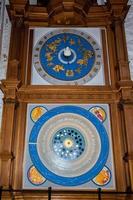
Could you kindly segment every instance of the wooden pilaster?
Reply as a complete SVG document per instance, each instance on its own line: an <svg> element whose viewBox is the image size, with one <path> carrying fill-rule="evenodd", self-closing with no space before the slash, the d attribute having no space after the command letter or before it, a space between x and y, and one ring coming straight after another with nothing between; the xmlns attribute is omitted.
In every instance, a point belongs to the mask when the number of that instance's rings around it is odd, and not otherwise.
<svg viewBox="0 0 133 200"><path fill-rule="evenodd" d="M124 103L123 106L124 110L125 124L126 131L127 135L126 133L127 143L127 159L126 157L128 164L129 162L129 170L130 174L131 188L133 192L133 141L132 143L133 139L133 102L130 103L129 101L128 103Z"/></svg>
<svg viewBox="0 0 133 200"><path fill-rule="evenodd" d="M19 105L20 106L16 108L16 112L17 122L15 125L14 129L15 129L14 143L13 148L12 150L15 158L13 163L12 178L12 182L11 184L13 189L17 189L22 188L22 176L19 175L22 174L22 168L24 160L23 159L24 152L25 138L25 133L26 117L25 119L26 110L27 106L26 103L20 102Z"/></svg>
<svg viewBox="0 0 133 200"><path fill-rule="evenodd" d="M12 150L14 133L14 130L15 106L17 102L16 99L16 92L18 88L19 84L19 81L2 81L2 89L4 93L4 99L3 114L2 129L1 133L2 137L2 142L0 151L1 165L0 170L1 168L0 175L0 184L4 187L8 188L10 184L10 180L11 176L10 172L11 168L11 162L14 157Z"/></svg>
<svg viewBox="0 0 133 200"><path fill-rule="evenodd" d="M124 31L123 22L119 19L120 20L116 20L114 21L115 31L115 39L116 43L117 59L119 68L119 72L120 74L119 73L120 79L121 81L130 80L130 73L128 64L127 53L125 46L125 42Z"/></svg>
<svg viewBox="0 0 133 200"><path fill-rule="evenodd" d="M10 42L9 57L9 61L7 71L7 79L14 79L23 81L23 78L21 77L23 65L25 65L26 58L24 55L24 51L26 53L28 52L23 50L25 42L28 43L28 41L26 41L27 35L28 37L27 29L25 29L24 20L24 16L26 9L28 5L28 1L26 0L17 1L15 0L10 0L10 2L12 10L10 14L11 21L12 25ZM17 68L14 69L14 66L9 64L16 60L18 63ZM11 74L15 72L13 71L17 72L15 74Z"/></svg>
<svg viewBox="0 0 133 200"><path fill-rule="evenodd" d="M115 47L114 34L112 28L113 27L109 24L106 29L107 33L107 41L108 47L109 63L109 67L110 65L109 71L110 79L110 83L113 89L114 88L116 87L117 74L116 71L116 54Z"/></svg>
<svg viewBox="0 0 133 200"><path fill-rule="evenodd" d="M125 146L124 148L123 133L123 129L122 125L121 120L120 108L119 108L117 103L114 103L110 105L111 116L113 116L112 123L112 132L113 146L115 166L115 171L116 183L116 187L118 191L126 191L127 183L125 169L125 164L123 158L126 151Z"/></svg>
<svg viewBox="0 0 133 200"><path fill-rule="evenodd" d="M118 72L117 77L117 85L119 89L121 95L121 99L120 103L123 107L124 123L125 128L123 138L122 138L125 143L127 149L127 153L126 154L125 159L128 163L129 171L129 175L131 183L130 183L132 191L133 191L133 147L132 143L133 137L133 130L132 126L133 118L132 116L133 112L133 101L132 90L133 84L131 80L130 79L130 74L128 60L127 52L125 35L124 28L124 20L123 22L124 16L123 12L124 13L126 12L125 7L126 1L117 1L109 0L112 5L113 14L114 16L113 20L115 39L116 48L117 68Z"/></svg>

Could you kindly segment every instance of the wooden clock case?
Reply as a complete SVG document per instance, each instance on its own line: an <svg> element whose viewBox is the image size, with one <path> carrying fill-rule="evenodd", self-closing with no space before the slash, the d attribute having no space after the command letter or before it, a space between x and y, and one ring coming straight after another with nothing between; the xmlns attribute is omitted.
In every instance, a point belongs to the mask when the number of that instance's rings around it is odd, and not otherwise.
<svg viewBox="0 0 133 200"><path fill-rule="evenodd" d="M116 180L116 192L120 192L133 191L133 147L132 143L133 137L133 128L132 124L133 120L133 84L130 77L124 29L123 25L126 14L129 8L126 0L108 0L105 5L99 6L96 1L66 0L52 0L46 5L29 5L29 0L10 0L10 4L7 8L11 20L12 26L10 45L9 59L6 80L2 80L1 87L4 94L4 101L2 125L2 141L0 155L0 185L5 189L10 189L22 190L22 173L24 150L27 103L67 103L74 104L104 103L109 104L110 108L113 146ZM107 33L103 32L103 47L104 55L105 77L105 86L94 86L40 85L30 85L31 77L32 47L33 40L33 27L104 27ZM52 199L97 199L97 194L90 194L86 191L73 191L67 192L66 191L53 191ZM15 199L47 199L47 191L27 191L13 192ZM104 199L133 199L132 195L128 196L124 194L119 195L113 194L103 194ZM10 192L4 191L1 199L12 199ZM109 68L107 61L107 48L109 57Z"/></svg>

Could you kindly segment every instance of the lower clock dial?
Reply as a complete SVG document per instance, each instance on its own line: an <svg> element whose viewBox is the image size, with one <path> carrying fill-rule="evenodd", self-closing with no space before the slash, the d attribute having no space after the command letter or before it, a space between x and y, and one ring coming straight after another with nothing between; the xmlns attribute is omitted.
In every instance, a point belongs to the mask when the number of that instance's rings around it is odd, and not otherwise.
<svg viewBox="0 0 133 200"><path fill-rule="evenodd" d="M54 183L65 186L73 186L80 185L89 181L93 179L103 168L107 160L109 151L109 146L108 137L105 129L102 123L90 112L82 108L75 106L61 106L52 109L41 116L35 124L31 132L29 140L29 151L31 159L34 165L40 174L48 180Z"/></svg>

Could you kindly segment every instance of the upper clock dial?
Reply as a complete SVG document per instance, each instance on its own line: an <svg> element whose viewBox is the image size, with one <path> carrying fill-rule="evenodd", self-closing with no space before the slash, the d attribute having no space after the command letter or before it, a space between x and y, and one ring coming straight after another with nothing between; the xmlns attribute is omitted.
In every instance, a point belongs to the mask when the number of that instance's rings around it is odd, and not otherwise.
<svg viewBox="0 0 133 200"><path fill-rule="evenodd" d="M33 60L35 68L42 78L53 84L72 84L70 85L84 84L93 78L98 72L101 66L101 50L99 46L95 40L89 35L83 32L77 30L69 29L65 29L63 30L59 30L53 31L46 35L41 38L37 43L34 49L33 54Z"/></svg>

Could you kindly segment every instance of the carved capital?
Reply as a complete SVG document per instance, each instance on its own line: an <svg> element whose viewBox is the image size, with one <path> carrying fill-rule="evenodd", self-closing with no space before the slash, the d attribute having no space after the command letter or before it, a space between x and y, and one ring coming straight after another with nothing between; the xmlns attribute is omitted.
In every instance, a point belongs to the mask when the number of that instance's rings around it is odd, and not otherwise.
<svg viewBox="0 0 133 200"><path fill-rule="evenodd" d="M125 101L133 102L132 90L133 88L133 82L129 80L130 81L126 80L122 80L124 81L118 81L117 84L118 88L119 86L119 90L121 93L121 95L124 103L124 101L127 102Z"/></svg>
<svg viewBox="0 0 133 200"><path fill-rule="evenodd" d="M17 99L16 98L14 99L5 97L4 99L3 97L3 103L6 104L14 104L15 105L15 109L18 107L19 103Z"/></svg>
<svg viewBox="0 0 133 200"><path fill-rule="evenodd" d="M16 16L14 17L13 15L12 20L12 25L17 28L20 28L24 26L24 17L22 16Z"/></svg>
<svg viewBox="0 0 133 200"><path fill-rule="evenodd" d="M16 16L18 15L22 15L21 16L25 14L25 11L29 3L29 0L18 0L20 1L16 0L10 0L10 7L13 12L14 10L14 14L16 14Z"/></svg>
<svg viewBox="0 0 133 200"><path fill-rule="evenodd" d="M129 9L129 6L128 6L126 1L119 1L115 0L117 1L111 0L109 2L112 12L112 13L114 20L124 20L124 18L125 18L127 13Z"/></svg>
<svg viewBox="0 0 133 200"><path fill-rule="evenodd" d="M1 86L1 90L2 90L4 94L4 98L7 99L16 99L16 94L20 86L21 81L20 83L20 81L10 80L11 81L7 80L3 80L0 82L2 82Z"/></svg>
<svg viewBox="0 0 133 200"><path fill-rule="evenodd" d="M10 0L10 10L11 20L14 26L18 27L22 27L24 20L24 19L26 15L26 9L27 11L29 1L27 0L18 0L20 1L16 0Z"/></svg>

